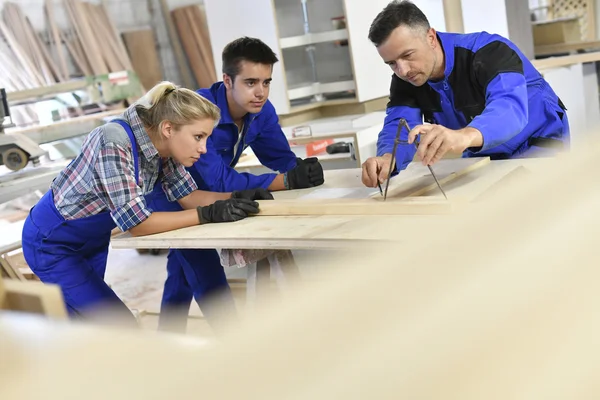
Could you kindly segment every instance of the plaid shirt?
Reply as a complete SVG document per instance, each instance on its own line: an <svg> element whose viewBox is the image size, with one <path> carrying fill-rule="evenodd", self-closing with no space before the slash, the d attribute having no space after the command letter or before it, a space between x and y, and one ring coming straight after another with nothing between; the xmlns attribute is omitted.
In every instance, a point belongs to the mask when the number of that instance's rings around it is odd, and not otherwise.
<svg viewBox="0 0 600 400"><path fill-rule="evenodd" d="M66 220L85 218L108 210L113 220L122 231L126 231L139 224L149 217L152 212L147 206L144 196L152 191L159 177L159 163L161 159L144 128L137 114L134 104L127 109L122 116L116 117L129 123L136 139L138 148L139 175L141 186L136 183L131 141L123 128L115 123L106 124L93 130L83 143L81 152L76 159L61 172L53 181L51 187L56 208ZM170 158L162 162L162 185L170 201L175 201L189 194L198 187L183 165Z"/></svg>

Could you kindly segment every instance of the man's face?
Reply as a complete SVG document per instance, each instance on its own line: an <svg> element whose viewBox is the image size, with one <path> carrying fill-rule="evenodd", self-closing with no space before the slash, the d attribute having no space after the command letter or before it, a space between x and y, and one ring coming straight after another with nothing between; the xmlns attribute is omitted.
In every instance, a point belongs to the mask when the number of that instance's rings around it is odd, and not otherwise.
<svg viewBox="0 0 600 400"><path fill-rule="evenodd" d="M243 60L240 64L240 71L233 83L228 75L224 75L224 81L228 89L230 89L233 98L236 104L247 112L252 113L256 113L260 111L268 98L272 76L272 65L255 63Z"/></svg>
<svg viewBox="0 0 600 400"><path fill-rule="evenodd" d="M397 76L403 80L408 82L415 86L420 86L426 83L430 78L434 70L437 61L434 49L438 45L436 35L433 29L426 30L419 28L411 28L404 26L398 26L391 34L388 39L377 48L378 52L386 64L388 64Z"/></svg>

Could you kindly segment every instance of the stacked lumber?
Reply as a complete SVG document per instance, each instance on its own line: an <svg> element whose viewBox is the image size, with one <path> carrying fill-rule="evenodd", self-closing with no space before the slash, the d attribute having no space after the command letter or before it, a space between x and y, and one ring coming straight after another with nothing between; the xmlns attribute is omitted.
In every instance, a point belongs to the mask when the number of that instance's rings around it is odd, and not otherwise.
<svg viewBox="0 0 600 400"><path fill-rule="evenodd" d="M76 64L87 75L100 75L125 70L132 70L132 65L122 40L116 28L108 16L103 5L96 5L78 0L63 0L71 24L76 33L77 43L72 43L70 47L68 41L65 41Z"/></svg>
<svg viewBox="0 0 600 400"><path fill-rule="evenodd" d="M202 6L193 5L184 7L177 8L171 11L177 30L192 71L197 82L200 87L208 87L216 81L216 76L215 67L207 24L205 12Z"/></svg>
<svg viewBox="0 0 600 400"><path fill-rule="evenodd" d="M50 85L70 79L66 55L63 46L63 42L77 69L84 75L99 75L133 68L120 36L102 5L96 5L78 0L64 0L64 6L74 34L70 39L66 31L57 27L52 0L45 0L44 9L47 22L49 48L42 40L18 5L12 2L5 3L0 22L0 32L5 39L6 45L2 47L3 62L0 68L1 75L0 84L11 91Z"/></svg>
<svg viewBox="0 0 600 400"><path fill-rule="evenodd" d="M44 13L46 21L46 30L38 33L17 2L6 2L1 12L0 25L0 55L2 59L0 66L0 86L11 92L48 86L70 80L69 56L75 68L75 73L79 76L99 75L126 70L132 70L132 64L119 33L110 19L103 5L97 5L79 0L64 0L63 5L70 26L62 30L57 26L54 5L54 0L44 0ZM31 106L16 106L11 108L14 122L18 125L25 125L38 122L37 114Z"/></svg>

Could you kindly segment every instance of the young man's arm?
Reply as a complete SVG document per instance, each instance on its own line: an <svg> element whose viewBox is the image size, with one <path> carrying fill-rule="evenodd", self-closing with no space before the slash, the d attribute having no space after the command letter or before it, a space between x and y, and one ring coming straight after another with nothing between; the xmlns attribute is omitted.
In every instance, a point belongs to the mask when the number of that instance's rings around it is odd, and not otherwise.
<svg viewBox="0 0 600 400"><path fill-rule="evenodd" d="M272 170L280 172L270 185L269 190L273 191L291 189L298 189L317 186L324 182L323 175L323 169L317 159L311 158L305 160L299 159L291 149L287 138L281 128L276 111L271 103L267 101L261 113L261 123L258 136L252 146L253 151L261 163Z"/></svg>
<svg viewBox="0 0 600 400"><path fill-rule="evenodd" d="M259 188L268 189L272 182L277 177L277 173L269 173L258 175L243 172L239 172L225 163L217 151L210 136L207 142L207 153L202 155L198 161L191 168L192 176L197 179L199 176L207 190L218 192L231 192L235 190L241 190Z"/></svg>

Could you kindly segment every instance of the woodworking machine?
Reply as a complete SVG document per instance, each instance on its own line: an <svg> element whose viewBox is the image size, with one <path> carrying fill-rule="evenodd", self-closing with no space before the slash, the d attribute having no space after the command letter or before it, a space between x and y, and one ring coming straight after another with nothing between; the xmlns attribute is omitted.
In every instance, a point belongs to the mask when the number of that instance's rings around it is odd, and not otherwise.
<svg viewBox="0 0 600 400"><path fill-rule="evenodd" d="M0 91L1 108L0 106L0 165L4 165L11 170L16 171L25 167L30 160L37 166L40 158L48 153L38 146L39 145L26 136L18 133L5 134L5 128L14 126L10 114L10 110L8 105L6 93L4 87ZM4 124L7 118L9 119L9 124Z"/></svg>

